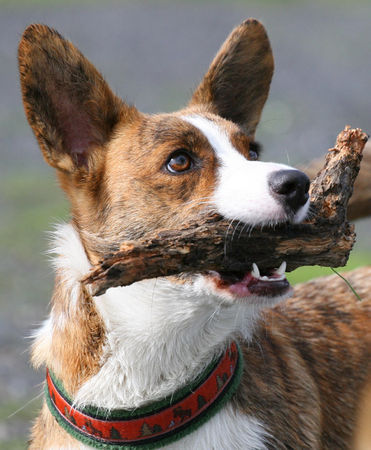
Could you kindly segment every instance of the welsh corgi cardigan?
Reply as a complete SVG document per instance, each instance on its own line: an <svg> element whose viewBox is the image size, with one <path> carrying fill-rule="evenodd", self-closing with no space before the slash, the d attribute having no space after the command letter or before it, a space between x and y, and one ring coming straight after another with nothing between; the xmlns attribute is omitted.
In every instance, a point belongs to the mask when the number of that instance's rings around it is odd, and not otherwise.
<svg viewBox="0 0 371 450"><path fill-rule="evenodd" d="M128 286L109 289L104 295L92 298L79 282L104 255L116 250L123 241L140 238L165 228L181 227L183 223L212 211L252 227L302 221L307 215L309 180L305 174L285 165L257 161L258 149L253 137L267 96L273 71L273 58L267 34L259 21L250 18L234 29L222 46L186 108L171 114L145 115L115 96L99 72L73 45L54 30L43 25L31 25L24 31L19 48L19 67L25 112L47 162L56 169L59 181L71 203L71 222L56 228L54 249L56 277L50 315L36 334L32 358L34 366L47 366L45 404L33 427L30 449L120 448L223 449L353 449L355 429L362 420L362 401L370 387L370 300L358 304L341 281L333 278L305 285L302 296L273 307L292 292L284 274L286 263L261 275L256 264L246 273L207 273L146 280ZM353 284L362 291L362 276L354 274Z"/></svg>

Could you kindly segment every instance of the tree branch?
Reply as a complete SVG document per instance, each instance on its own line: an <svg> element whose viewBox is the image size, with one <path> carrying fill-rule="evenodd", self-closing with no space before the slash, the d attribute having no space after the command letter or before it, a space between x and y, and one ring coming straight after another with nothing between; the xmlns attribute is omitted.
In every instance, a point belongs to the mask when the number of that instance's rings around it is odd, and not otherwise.
<svg viewBox="0 0 371 450"><path fill-rule="evenodd" d="M347 211L347 219L351 221L366 217L371 215L371 144L367 143L363 151L363 156L360 171L356 179L354 186L354 191L352 196L350 199ZM322 168L324 164L324 158L319 158L314 160L307 166L302 166L301 168L310 178L312 180Z"/></svg>
<svg viewBox="0 0 371 450"><path fill-rule="evenodd" d="M354 228L346 220L346 209L360 165L363 150L368 136L360 130L347 127L338 136L335 147L329 150L326 157L325 165L311 184L311 219L300 225L290 225L273 228L256 229L251 232L244 231L243 227L238 227L233 233L236 238L232 239L229 232L230 223L218 216L207 217L186 225L181 230L164 230L152 238L123 243L119 252L108 256L81 282L85 285L89 285L93 295L100 295L110 287L128 285L139 280L172 275L183 272L203 272L209 270L230 270L241 271L250 269L252 263L256 262L261 269L277 267L284 259L287 263L289 271L301 266L310 265L317 265L337 267L345 265L355 240Z"/></svg>

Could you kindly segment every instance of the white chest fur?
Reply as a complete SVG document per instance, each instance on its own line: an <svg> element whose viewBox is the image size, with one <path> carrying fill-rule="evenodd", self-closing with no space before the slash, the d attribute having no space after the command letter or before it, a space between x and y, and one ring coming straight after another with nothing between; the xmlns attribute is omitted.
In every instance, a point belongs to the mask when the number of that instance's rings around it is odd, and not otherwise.
<svg viewBox="0 0 371 450"><path fill-rule="evenodd" d="M228 404L224 408L199 429L177 442L164 448L171 450L193 449L202 450L262 450L267 448L264 442L267 434L262 426L257 419L247 416L236 411Z"/></svg>
<svg viewBox="0 0 371 450"><path fill-rule="evenodd" d="M80 406L90 404L107 408L134 408L159 399L171 394L196 377L216 355L221 354L230 339L236 336L250 337L257 314L253 306L249 308L241 304L227 304L225 300L217 299L204 290L202 283L194 283L187 285L169 283L167 279L141 281L128 287L109 289L107 293L95 300L98 309L104 321L106 330L106 342L99 372L85 383L78 392L75 401Z"/></svg>

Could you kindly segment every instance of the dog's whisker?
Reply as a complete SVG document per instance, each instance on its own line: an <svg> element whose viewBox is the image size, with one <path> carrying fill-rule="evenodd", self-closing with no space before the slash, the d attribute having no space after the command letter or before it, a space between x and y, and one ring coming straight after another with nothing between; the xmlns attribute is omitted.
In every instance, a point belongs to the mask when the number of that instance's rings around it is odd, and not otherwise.
<svg viewBox="0 0 371 450"><path fill-rule="evenodd" d="M216 315L216 314L220 312L220 310L221 306L219 304L212 313L207 319L205 322L205 324L212 322L212 321Z"/></svg>
<svg viewBox="0 0 371 450"><path fill-rule="evenodd" d="M190 211L195 209L200 206L204 205L208 205L210 208L210 210L215 207L207 201L200 201L200 202L192 204L187 206L187 210L189 210ZM207 209L205 208L204 208L203 211Z"/></svg>
<svg viewBox="0 0 371 450"><path fill-rule="evenodd" d="M206 200L211 200L211 196L206 196L204 197L200 197L196 199L194 199L184 203L183 206L186 206L193 203Z"/></svg>
<svg viewBox="0 0 371 450"><path fill-rule="evenodd" d="M249 228L250 225L248 223L244 223L240 230L238 237L238 239L240 239L244 231Z"/></svg>
<svg viewBox="0 0 371 450"><path fill-rule="evenodd" d="M228 227L225 234L224 245L224 256L227 257L227 251L228 239L228 235L230 231L230 230L233 226L233 222L238 218L235 217L229 221Z"/></svg>
<svg viewBox="0 0 371 450"><path fill-rule="evenodd" d="M231 242L233 242L235 233L242 221L243 220L239 220L234 228L231 238Z"/></svg>
<svg viewBox="0 0 371 450"><path fill-rule="evenodd" d="M248 235L250 239L251 235L251 234L254 228L254 225L250 224L247 224L246 228L246 232Z"/></svg>

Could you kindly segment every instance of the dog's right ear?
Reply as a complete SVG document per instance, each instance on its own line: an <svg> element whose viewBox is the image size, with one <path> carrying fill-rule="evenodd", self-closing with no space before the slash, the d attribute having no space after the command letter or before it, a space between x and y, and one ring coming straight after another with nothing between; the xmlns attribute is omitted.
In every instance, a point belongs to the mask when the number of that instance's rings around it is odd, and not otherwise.
<svg viewBox="0 0 371 450"><path fill-rule="evenodd" d="M87 59L73 45L54 30L44 25L31 25L25 31L20 42L18 54L21 85L24 106L27 118L36 136L46 161L52 166L67 172L85 172L93 170L105 143L110 137L116 124L121 120L129 121L138 113L135 108L128 106L113 94L101 75Z"/></svg>

